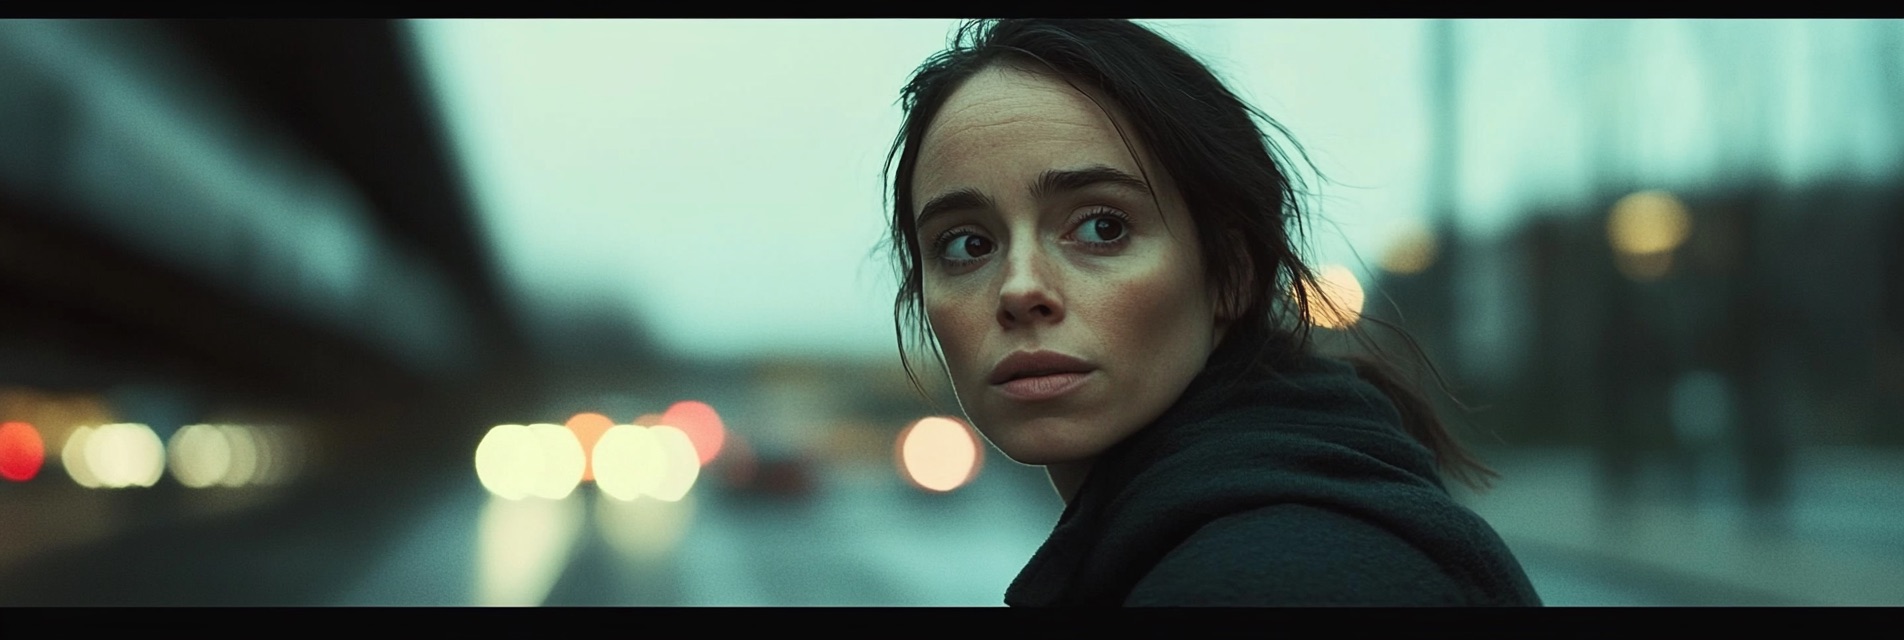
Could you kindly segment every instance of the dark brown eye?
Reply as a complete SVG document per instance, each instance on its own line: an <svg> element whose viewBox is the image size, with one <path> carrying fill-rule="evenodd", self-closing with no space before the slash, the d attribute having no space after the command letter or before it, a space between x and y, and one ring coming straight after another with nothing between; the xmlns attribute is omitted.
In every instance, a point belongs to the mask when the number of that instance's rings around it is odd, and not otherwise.
<svg viewBox="0 0 1904 640"><path fill-rule="evenodd" d="M991 240L983 236L972 233L960 233L947 240L942 258L954 262L963 262L977 259L989 254L995 249L994 244Z"/></svg>
<svg viewBox="0 0 1904 640"><path fill-rule="evenodd" d="M1087 243L1100 244L1115 242L1123 237L1127 231L1125 222L1117 217L1105 215L1089 219L1081 227L1079 231L1079 240Z"/></svg>
<svg viewBox="0 0 1904 640"><path fill-rule="evenodd" d="M974 235L968 236L965 242L967 254L975 257L986 255L992 252L993 248L990 240L981 236Z"/></svg>

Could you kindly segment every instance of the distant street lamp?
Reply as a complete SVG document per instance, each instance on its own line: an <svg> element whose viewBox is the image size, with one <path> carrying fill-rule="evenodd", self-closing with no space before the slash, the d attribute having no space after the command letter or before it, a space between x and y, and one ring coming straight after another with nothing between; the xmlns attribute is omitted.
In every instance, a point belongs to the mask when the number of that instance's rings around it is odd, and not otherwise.
<svg viewBox="0 0 1904 640"><path fill-rule="evenodd" d="M1608 238L1615 253L1616 266L1630 278L1640 281L1652 281L1662 277L1670 270L1674 251L1686 241L1691 231L1691 219L1684 204L1672 194L1662 190L1648 190L1634 193L1620 199L1610 210L1607 225Z"/></svg>

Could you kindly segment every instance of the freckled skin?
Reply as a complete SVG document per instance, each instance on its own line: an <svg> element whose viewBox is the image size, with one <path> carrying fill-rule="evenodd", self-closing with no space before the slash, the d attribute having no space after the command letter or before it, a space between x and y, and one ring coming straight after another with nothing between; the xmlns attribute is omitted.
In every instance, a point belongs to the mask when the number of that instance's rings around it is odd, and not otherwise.
<svg viewBox="0 0 1904 640"><path fill-rule="evenodd" d="M1134 137L1127 146L1103 108L1062 78L1018 67L993 67L975 75L952 95L923 137L914 183L914 212L940 194L972 188L990 198L995 207L933 215L918 231L922 255L924 307L963 411L979 431L1006 455L1022 463L1046 466L1059 490L1067 499L1096 456L1158 417L1182 393L1220 339L1225 325L1203 273L1193 221L1173 183ZM1009 398L986 380L998 363L1015 351L1056 350L1095 366L1082 386L1059 398L1030 402ZM1147 180L1156 197L1107 185L1037 197L1031 187L1043 171L1073 169L1101 164ZM981 237L985 255L963 265L947 261L936 242L949 231ZM1123 245L1081 242L1106 238L1090 216L1108 207L1128 215ZM966 258L974 252L954 249L953 257Z"/></svg>

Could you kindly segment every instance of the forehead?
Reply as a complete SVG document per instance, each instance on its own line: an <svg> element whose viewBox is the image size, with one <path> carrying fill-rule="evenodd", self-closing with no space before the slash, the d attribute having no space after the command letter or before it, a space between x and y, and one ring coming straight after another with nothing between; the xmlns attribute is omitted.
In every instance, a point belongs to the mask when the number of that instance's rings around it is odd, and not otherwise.
<svg viewBox="0 0 1904 640"><path fill-rule="evenodd" d="M1099 163L1137 175L1141 172L1132 152L1139 142L1133 138L1128 147L1107 110L1115 108L1109 100L1094 92L1090 95L1053 74L1015 66L991 66L977 73L954 91L923 136L913 188L921 198L930 197L936 190L976 186L988 176L1012 175L1029 176L1048 169Z"/></svg>

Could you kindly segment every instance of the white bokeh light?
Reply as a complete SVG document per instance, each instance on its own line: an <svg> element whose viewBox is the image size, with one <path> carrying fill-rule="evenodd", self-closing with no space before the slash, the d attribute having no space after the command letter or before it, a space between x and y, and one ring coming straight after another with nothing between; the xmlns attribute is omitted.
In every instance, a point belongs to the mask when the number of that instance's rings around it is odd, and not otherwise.
<svg viewBox="0 0 1904 640"><path fill-rule="evenodd" d="M230 465L223 477L219 480L219 484L226 487L241 487L253 482L260 467L261 451L261 444L249 428L235 425L217 425L218 430L223 434L230 446Z"/></svg>
<svg viewBox="0 0 1904 640"><path fill-rule="evenodd" d="M167 463L164 445L149 426L133 423L103 425L92 432L84 441L84 455L79 457L100 486L108 488L146 487L154 485L163 474Z"/></svg>
<svg viewBox="0 0 1904 640"><path fill-rule="evenodd" d="M656 448L660 452L664 470L647 494L662 501L674 502L681 500L693 486L699 474L700 468L699 456L691 439L686 433L672 426L661 425L650 428Z"/></svg>
<svg viewBox="0 0 1904 640"><path fill-rule="evenodd" d="M633 500L651 493L660 486L667 471L667 453L651 429L637 425L618 425L608 430L596 444L592 459L597 485L611 497L620 500Z"/></svg>
<svg viewBox="0 0 1904 640"><path fill-rule="evenodd" d="M579 484L583 475L586 458L578 439L572 431L560 425L548 424L535 424L527 426L536 439L537 451L543 461L534 476L530 495L547 499L560 499L569 496Z"/></svg>
<svg viewBox="0 0 1904 640"><path fill-rule="evenodd" d="M479 443L475 456L475 465L480 483L493 494L509 500L517 500L527 497L533 489L533 480L542 463L535 435L527 426L509 424L493 427Z"/></svg>
<svg viewBox="0 0 1904 640"><path fill-rule="evenodd" d="M89 440L98 429L92 426L80 426L69 435L60 452L61 464L75 483L85 488L103 488L100 480L92 471L86 460Z"/></svg>
<svg viewBox="0 0 1904 640"><path fill-rule="evenodd" d="M217 484L228 475L232 457L231 446L223 431L215 426L204 424L194 424L181 428L171 439L168 456L173 477L181 484L190 488L206 488Z"/></svg>

